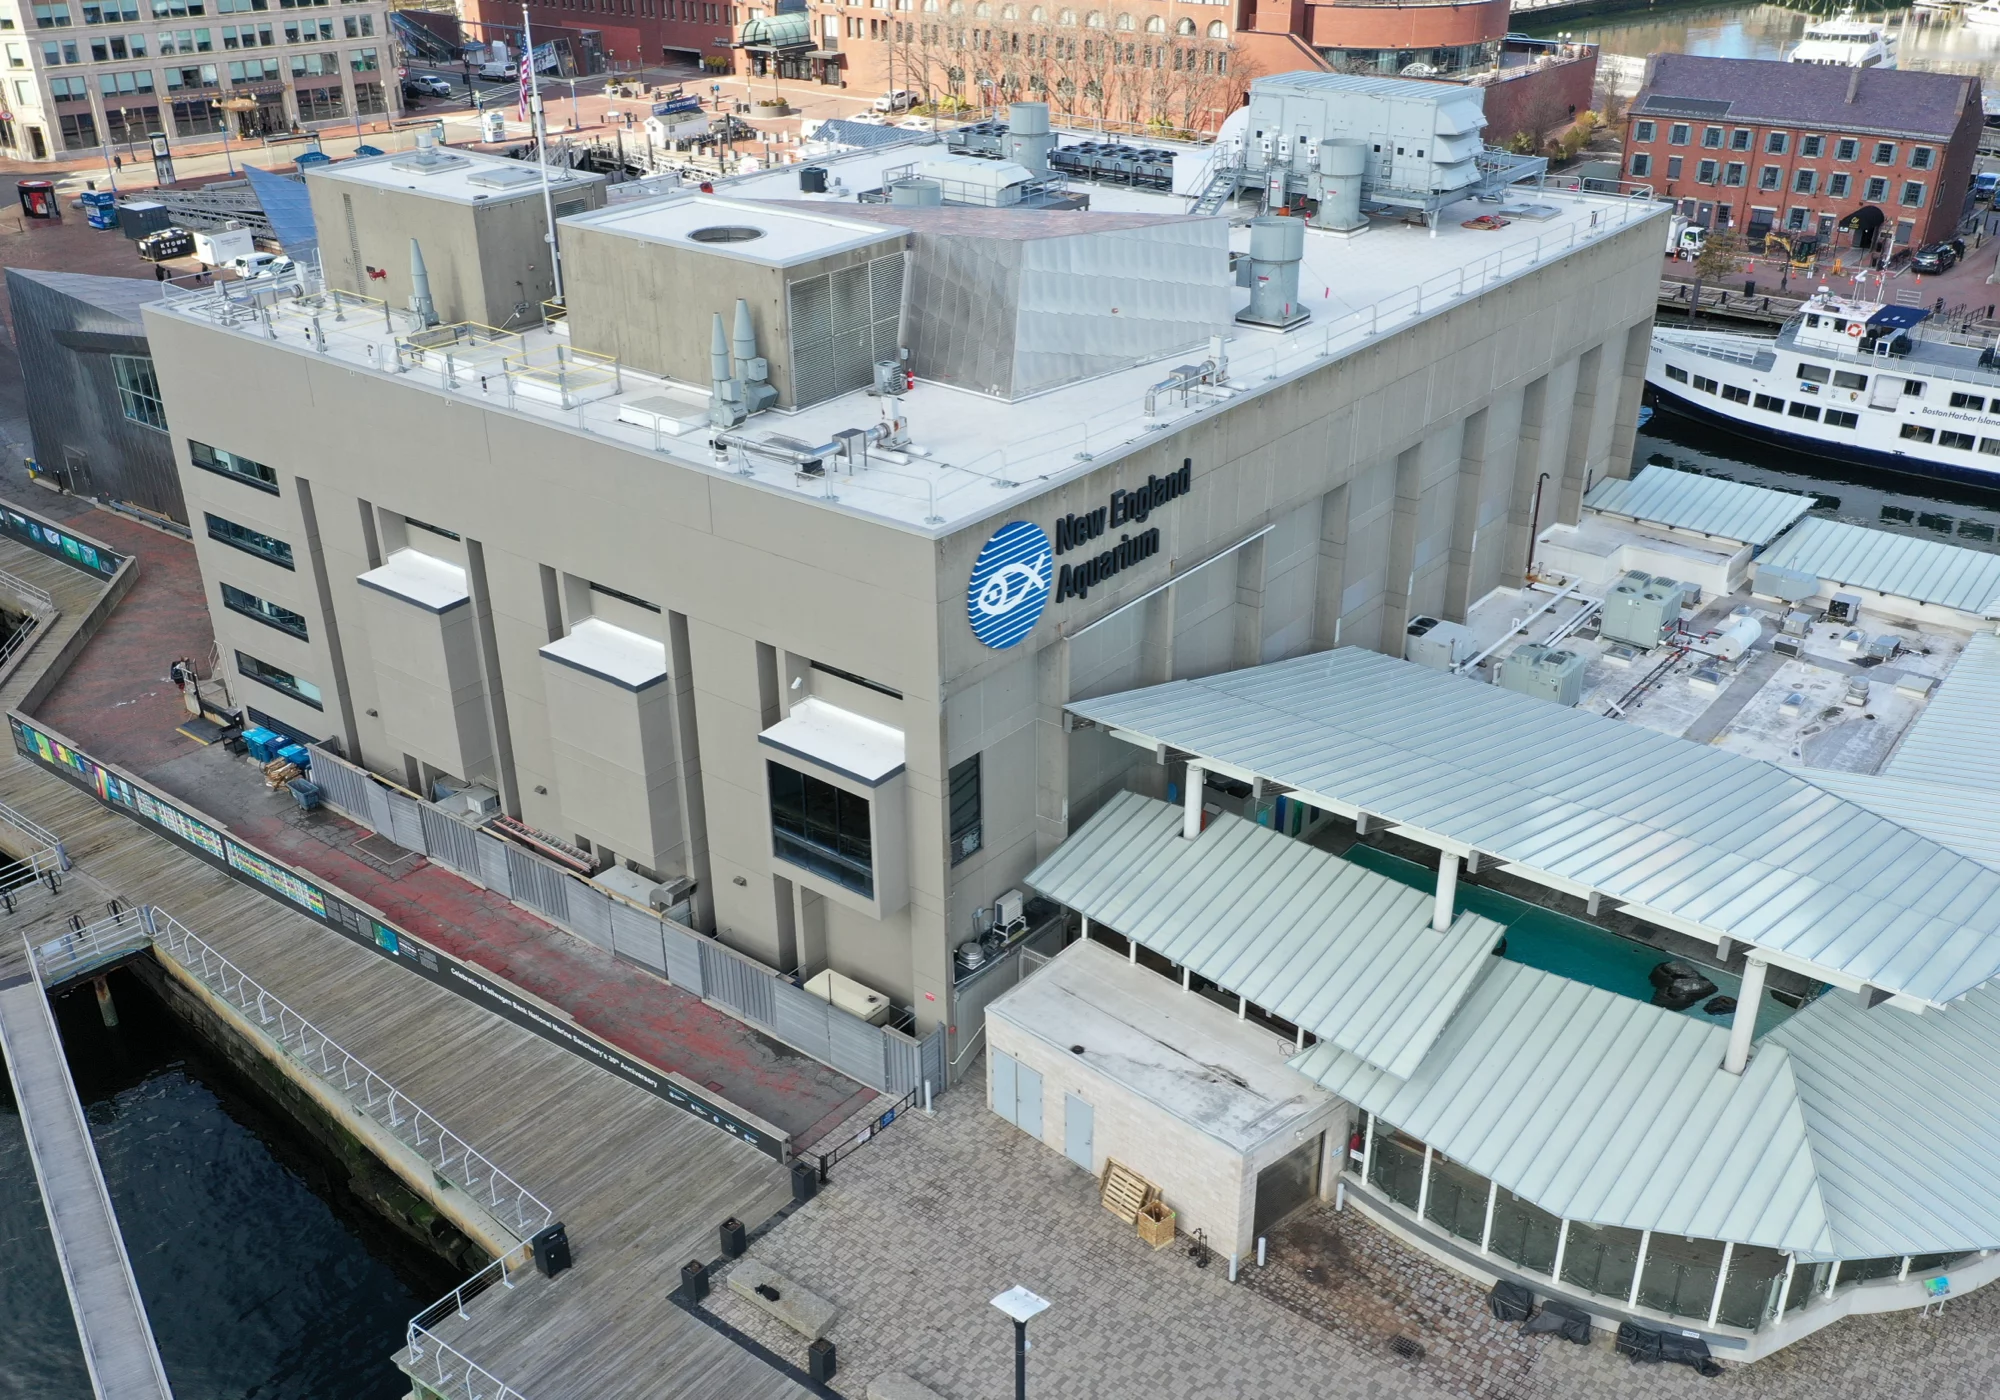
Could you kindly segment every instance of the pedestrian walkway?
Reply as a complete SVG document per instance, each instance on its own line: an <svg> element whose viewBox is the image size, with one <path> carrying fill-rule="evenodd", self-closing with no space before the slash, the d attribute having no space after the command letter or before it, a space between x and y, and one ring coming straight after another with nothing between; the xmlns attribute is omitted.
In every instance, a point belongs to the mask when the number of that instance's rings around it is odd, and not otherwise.
<svg viewBox="0 0 2000 1400"><path fill-rule="evenodd" d="M0 931L0 1041L95 1396L100 1400L170 1400L171 1393L69 1070L52 1010L30 963L28 942L59 931L68 901L32 894L23 896L22 914Z"/></svg>
<svg viewBox="0 0 2000 1400"><path fill-rule="evenodd" d="M255 767L218 747L206 747L179 730L186 714L166 667L179 655L206 661L214 645L192 543L99 510L73 524L139 561L133 586L35 714L100 760L125 768L220 822L239 838L375 907L405 930L568 1012L579 1026L651 1065L680 1074L789 1133L797 1145L808 1146L872 1099L874 1092L639 968L545 922L517 905L417 856L384 863L356 848L371 833L327 811L300 813L285 792L267 789ZM52 563L18 544L0 539L0 570L24 571L33 563Z"/></svg>

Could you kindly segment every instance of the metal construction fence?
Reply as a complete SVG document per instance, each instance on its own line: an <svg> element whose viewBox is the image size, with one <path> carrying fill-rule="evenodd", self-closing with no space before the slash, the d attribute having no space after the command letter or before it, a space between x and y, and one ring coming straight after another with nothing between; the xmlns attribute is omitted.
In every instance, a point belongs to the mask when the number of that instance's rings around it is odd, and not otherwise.
<svg viewBox="0 0 2000 1400"><path fill-rule="evenodd" d="M512 841L504 840L434 803L424 802L318 745L313 750L312 775L325 803L343 816L519 904L594 945L655 972L676 985L873 1089L903 1096L929 1081L938 1092L945 1086L943 1027L920 1040L892 1027L874 1025L805 990L781 973L668 917L618 896Z"/></svg>

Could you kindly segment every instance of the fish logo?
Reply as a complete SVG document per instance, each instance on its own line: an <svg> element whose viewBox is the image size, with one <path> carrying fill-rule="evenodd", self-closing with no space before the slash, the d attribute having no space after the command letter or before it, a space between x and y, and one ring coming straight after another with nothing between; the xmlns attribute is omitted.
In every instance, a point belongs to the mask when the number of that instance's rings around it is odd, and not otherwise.
<svg viewBox="0 0 2000 1400"><path fill-rule="evenodd" d="M1045 532L1033 523L1016 521L1001 527L989 539L976 558L969 580L967 614L970 628L983 645L1003 650L1020 642L1039 620L1051 593L1053 549Z"/></svg>

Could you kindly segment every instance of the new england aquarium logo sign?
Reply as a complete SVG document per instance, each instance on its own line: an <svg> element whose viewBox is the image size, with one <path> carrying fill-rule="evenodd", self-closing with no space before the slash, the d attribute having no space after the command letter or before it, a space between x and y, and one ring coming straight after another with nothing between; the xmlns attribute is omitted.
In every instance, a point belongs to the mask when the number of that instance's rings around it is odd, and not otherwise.
<svg viewBox="0 0 2000 1400"><path fill-rule="evenodd" d="M998 529L978 554L969 578L968 622L976 638L989 648L1004 649L1019 643L1037 623L1050 597L1052 580L1052 550L1047 534L1034 523L1015 521Z"/></svg>

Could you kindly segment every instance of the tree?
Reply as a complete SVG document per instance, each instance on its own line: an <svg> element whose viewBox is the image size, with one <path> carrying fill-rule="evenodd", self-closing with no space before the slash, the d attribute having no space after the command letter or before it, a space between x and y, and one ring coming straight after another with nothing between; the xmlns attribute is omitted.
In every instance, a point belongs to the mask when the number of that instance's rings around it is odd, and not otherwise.
<svg viewBox="0 0 2000 1400"><path fill-rule="evenodd" d="M1733 228L1712 227L1692 265L1694 277L1690 300L1690 320L1694 319L1699 307L1701 291L1705 281L1720 282L1741 268L1745 249L1740 237Z"/></svg>

